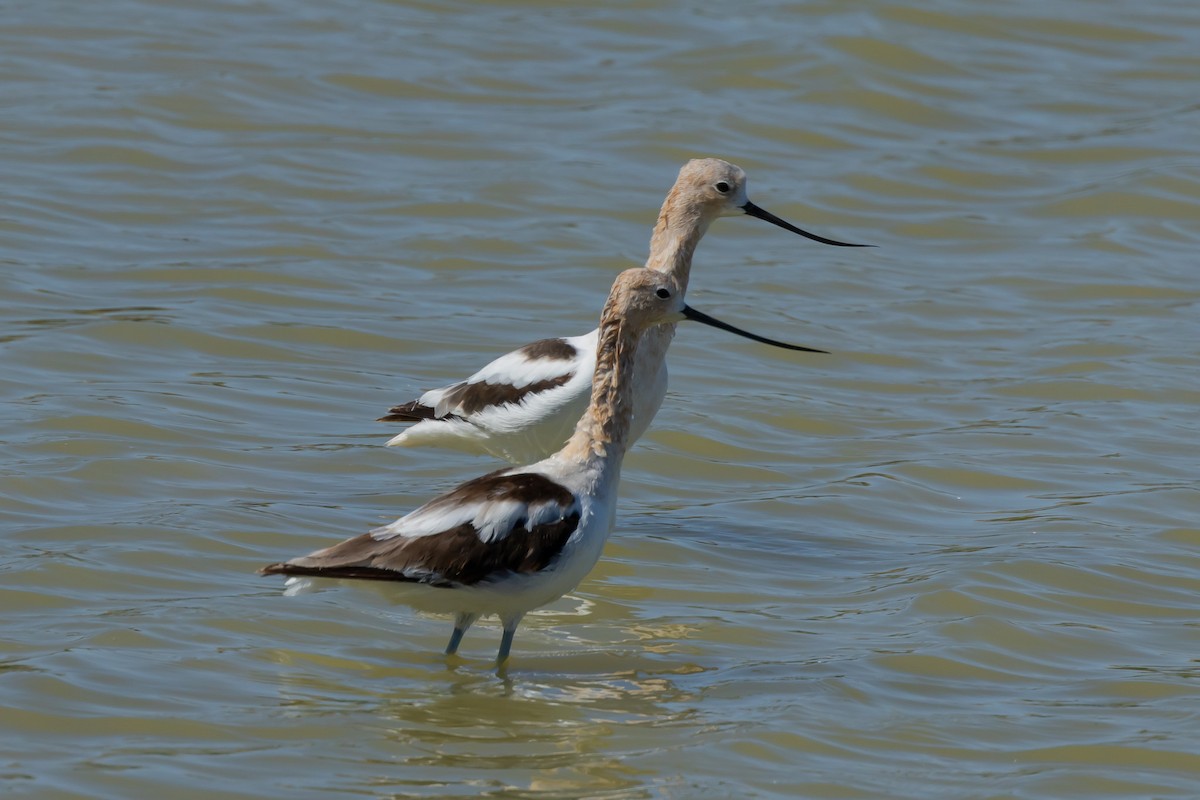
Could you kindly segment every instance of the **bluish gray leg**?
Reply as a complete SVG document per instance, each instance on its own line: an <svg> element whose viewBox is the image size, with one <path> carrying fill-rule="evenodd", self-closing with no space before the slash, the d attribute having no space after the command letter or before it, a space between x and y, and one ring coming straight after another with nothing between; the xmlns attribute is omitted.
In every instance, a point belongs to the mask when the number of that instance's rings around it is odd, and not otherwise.
<svg viewBox="0 0 1200 800"><path fill-rule="evenodd" d="M501 644L497 657L497 664L503 663L509 656L515 632L523 616L522 614L514 619L504 620L504 626Z"/></svg>
<svg viewBox="0 0 1200 800"><path fill-rule="evenodd" d="M456 617L454 630L444 653L450 655L456 653L460 643L465 633L478 618L478 614L463 613L459 613Z"/></svg>

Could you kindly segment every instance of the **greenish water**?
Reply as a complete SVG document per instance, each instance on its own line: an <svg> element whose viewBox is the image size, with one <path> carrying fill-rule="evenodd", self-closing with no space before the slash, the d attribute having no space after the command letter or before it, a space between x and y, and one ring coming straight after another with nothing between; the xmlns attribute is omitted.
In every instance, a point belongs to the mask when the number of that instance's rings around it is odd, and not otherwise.
<svg viewBox="0 0 1200 800"><path fill-rule="evenodd" d="M689 4L663 1L594 8L547 3L28 3L8 9L1 34L4 122L0 129L0 431L0 796L30 798L524 797L529 798L1192 798L1200 781L1199 447L1200 163L1200 6L1187 2ZM699 308L768 335L834 351L828 358L775 352L704 329L682 328L671 354L672 390L653 428L628 458L618 526L599 566L577 592L525 621L506 677L490 667L500 633L492 622L471 631L459 662L441 657L449 622L420 616L372 592L338 588L290 599L256 567L360 532L495 464L456 453L387 450L381 411L531 339L590 330L614 273L642 262L655 212L682 161L705 154L743 165L754 202L822 235L879 245L871 251L824 248L747 218L718 220L699 249L688 300Z"/></svg>

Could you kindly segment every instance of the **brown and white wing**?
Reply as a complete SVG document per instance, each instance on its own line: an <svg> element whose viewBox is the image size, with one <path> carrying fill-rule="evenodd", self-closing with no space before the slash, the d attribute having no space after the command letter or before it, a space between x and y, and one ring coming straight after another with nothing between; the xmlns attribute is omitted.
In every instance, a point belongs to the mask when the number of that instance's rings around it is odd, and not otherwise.
<svg viewBox="0 0 1200 800"><path fill-rule="evenodd" d="M586 360L595 351L596 341L594 332L583 336L539 340L495 359L464 381L445 387L428 391L416 400L392 407L379 421L404 422L446 419L466 419L484 410L525 401L528 397L566 384L578 371L580 362Z"/></svg>
<svg viewBox="0 0 1200 800"><path fill-rule="evenodd" d="M261 573L419 582L440 586L468 586L502 578L513 573L535 573L552 564L580 523L580 504L574 493L544 475L501 470L463 484L391 524L305 556L262 568Z"/></svg>

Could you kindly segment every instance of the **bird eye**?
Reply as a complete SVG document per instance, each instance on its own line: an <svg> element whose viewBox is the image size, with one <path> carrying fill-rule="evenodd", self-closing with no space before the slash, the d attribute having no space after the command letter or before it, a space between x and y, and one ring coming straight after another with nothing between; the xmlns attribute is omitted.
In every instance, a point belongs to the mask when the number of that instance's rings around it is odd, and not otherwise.
<svg viewBox="0 0 1200 800"><path fill-rule="evenodd" d="M659 287L656 291L656 297L663 299L667 299L671 297L671 293L670 290L664 287Z"/></svg>
<svg viewBox="0 0 1200 800"><path fill-rule="evenodd" d="M730 190L730 184L725 181L720 181L713 185L717 191L722 194L727 194Z"/></svg>

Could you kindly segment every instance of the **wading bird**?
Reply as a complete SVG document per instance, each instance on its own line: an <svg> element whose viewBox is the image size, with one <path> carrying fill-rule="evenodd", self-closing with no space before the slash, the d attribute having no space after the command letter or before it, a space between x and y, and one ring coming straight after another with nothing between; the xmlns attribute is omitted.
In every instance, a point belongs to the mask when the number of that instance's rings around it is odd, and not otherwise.
<svg viewBox="0 0 1200 800"><path fill-rule="evenodd" d="M416 423L387 442L391 446L436 446L492 455L517 463L527 463L556 451L567 439L589 399L599 330L580 336L539 340L495 359L464 381L426 392L416 400L392 407L380 421ZM722 216L749 215L826 245L862 247L821 237L801 229L752 204L747 198L745 173L741 168L719 159L689 160L682 168L659 213L645 267L673 276L681 294L686 293L694 250L712 222ZM664 324L649 331L634 367L636 376L631 443L642 436L660 406L667 388L666 351L674 334L674 324Z"/></svg>
<svg viewBox="0 0 1200 800"><path fill-rule="evenodd" d="M507 659L517 626L525 614L573 590L595 565L612 528L622 459L629 444L637 394L638 362L649 333L687 318L711 324L712 319L684 305L680 280L664 272L639 268L620 273L603 309L598 331L590 398L567 443L552 455L529 466L503 469L466 482L392 523L308 555L262 568L261 574L396 582L402 601L422 611L452 614L456 622L445 653L455 653L466 630L481 616L497 614L504 628L496 663Z"/></svg>

